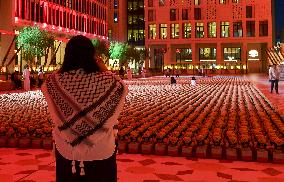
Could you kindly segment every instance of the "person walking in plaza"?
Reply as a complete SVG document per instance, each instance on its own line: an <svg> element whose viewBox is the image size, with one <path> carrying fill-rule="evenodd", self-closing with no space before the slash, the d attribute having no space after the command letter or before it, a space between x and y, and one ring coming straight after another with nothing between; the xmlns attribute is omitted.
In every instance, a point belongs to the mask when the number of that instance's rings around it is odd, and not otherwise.
<svg viewBox="0 0 284 182"><path fill-rule="evenodd" d="M42 85L44 80L44 74L42 68L43 67L40 67L38 73L38 87L39 89Z"/></svg>
<svg viewBox="0 0 284 182"><path fill-rule="evenodd" d="M167 68L165 71L165 75L166 77L170 77L170 72L171 72L170 68Z"/></svg>
<svg viewBox="0 0 284 182"><path fill-rule="evenodd" d="M132 72L131 68L128 67L127 72L127 79L131 80L132 78Z"/></svg>
<svg viewBox="0 0 284 182"><path fill-rule="evenodd" d="M11 80L14 84L14 88L17 89L21 88L22 87L21 83L21 79L19 77L19 73L20 72L16 71L15 72L11 74Z"/></svg>
<svg viewBox="0 0 284 182"><path fill-rule="evenodd" d="M146 68L142 68L141 72L141 76L142 78L146 78L146 71L147 73Z"/></svg>
<svg viewBox="0 0 284 182"><path fill-rule="evenodd" d="M61 68L48 77L42 86L42 88L54 126L53 131L53 137L55 141L56 171L56 182L117 182L117 170L115 146L115 133L114 126L118 124L118 117L123 107L127 93L127 87L119 77L109 71L101 59L95 58L95 49L91 41L86 37L79 35L70 39L66 46L64 60Z"/></svg>
<svg viewBox="0 0 284 182"><path fill-rule="evenodd" d="M125 72L124 67L123 69L122 65L119 71L119 74L122 80L124 78Z"/></svg>
<svg viewBox="0 0 284 182"><path fill-rule="evenodd" d="M180 69L176 69L175 72L176 77L180 77L180 73L181 73Z"/></svg>
<svg viewBox="0 0 284 182"><path fill-rule="evenodd" d="M280 74L276 64L272 64L274 65L270 66L269 73L269 79L271 83L271 93L273 93L273 90L275 86L275 90L277 94L279 94L278 89L278 84L280 76Z"/></svg>
<svg viewBox="0 0 284 182"><path fill-rule="evenodd" d="M196 86L196 78L193 76L191 80L191 86Z"/></svg>
<svg viewBox="0 0 284 182"><path fill-rule="evenodd" d="M23 72L24 85L24 89L25 91L29 91L30 89L30 76L29 65L26 65L26 67Z"/></svg>
<svg viewBox="0 0 284 182"><path fill-rule="evenodd" d="M173 77L171 77L171 84L176 84L176 79Z"/></svg>

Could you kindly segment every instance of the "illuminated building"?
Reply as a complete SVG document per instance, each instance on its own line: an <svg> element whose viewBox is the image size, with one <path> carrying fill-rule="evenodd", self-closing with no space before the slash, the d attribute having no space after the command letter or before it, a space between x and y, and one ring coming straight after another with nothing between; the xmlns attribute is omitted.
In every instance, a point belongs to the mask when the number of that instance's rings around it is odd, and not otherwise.
<svg viewBox="0 0 284 182"><path fill-rule="evenodd" d="M150 68L160 70L167 67L187 69L187 73L193 73L198 68L206 68L208 72L231 73L244 72L247 67L249 72L264 72L267 68L267 58L266 49L272 47L272 23L271 0L264 0L260 1L250 0L186 0L182 1L176 0L145 0L145 32L146 38L145 45L149 52L149 59L146 65Z"/></svg>
<svg viewBox="0 0 284 182"><path fill-rule="evenodd" d="M138 47L144 47L145 41L145 33L144 10L144 0L109 0L109 28L108 32L109 34L110 40L124 42L128 42L128 44Z"/></svg>
<svg viewBox="0 0 284 182"><path fill-rule="evenodd" d="M16 30L18 30L22 27L27 26L38 26L55 34L56 40L54 47L48 54L49 60L47 64L49 64L52 57L55 57L57 63L61 63L64 56L65 42L72 36L80 34L84 35L92 39L92 38L107 39L107 31L108 27L107 16L107 0L36 0L38 1L30 0L10 0L8 1L1 1L0 30L2 35L0 56L1 62L5 56L13 39ZM17 60L21 60L21 51L19 53L15 63L20 64ZM8 60L12 57L14 48L10 52L7 58ZM45 58L43 56L42 60L38 60L39 66ZM54 50L58 49L58 51Z"/></svg>

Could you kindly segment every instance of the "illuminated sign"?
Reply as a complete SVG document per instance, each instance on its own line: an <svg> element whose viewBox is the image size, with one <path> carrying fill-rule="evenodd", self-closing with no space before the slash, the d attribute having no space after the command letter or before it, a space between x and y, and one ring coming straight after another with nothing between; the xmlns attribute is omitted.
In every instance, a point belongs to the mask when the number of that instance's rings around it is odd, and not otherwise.
<svg viewBox="0 0 284 182"><path fill-rule="evenodd" d="M259 54L257 50L251 50L247 53L249 54L249 59L247 60L254 61L258 61L259 60L258 55L259 57Z"/></svg>
<svg viewBox="0 0 284 182"><path fill-rule="evenodd" d="M258 56L259 54L257 50L250 50L249 52L249 56L253 58L259 57Z"/></svg>

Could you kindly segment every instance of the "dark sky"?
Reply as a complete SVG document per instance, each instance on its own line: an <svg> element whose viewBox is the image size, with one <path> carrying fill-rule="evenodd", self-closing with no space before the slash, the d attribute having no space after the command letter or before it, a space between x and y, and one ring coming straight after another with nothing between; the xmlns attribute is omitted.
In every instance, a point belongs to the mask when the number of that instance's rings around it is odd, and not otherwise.
<svg viewBox="0 0 284 182"><path fill-rule="evenodd" d="M275 3L275 7L276 5L275 9L276 13L275 11L275 16L276 32L276 38L279 39L280 39L280 33L281 29L284 29L284 0L276 0Z"/></svg>

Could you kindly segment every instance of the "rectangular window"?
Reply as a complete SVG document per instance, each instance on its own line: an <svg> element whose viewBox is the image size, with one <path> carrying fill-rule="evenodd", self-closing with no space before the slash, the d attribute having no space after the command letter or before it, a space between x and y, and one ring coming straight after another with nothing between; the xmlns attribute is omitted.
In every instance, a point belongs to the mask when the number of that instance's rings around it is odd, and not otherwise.
<svg viewBox="0 0 284 182"><path fill-rule="evenodd" d="M205 60L203 61L207 60L211 60L215 61L216 59L216 48L199 48L199 56L200 60Z"/></svg>
<svg viewBox="0 0 284 182"><path fill-rule="evenodd" d="M171 38L174 39L178 39L179 37L179 24L171 24Z"/></svg>
<svg viewBox="0 0 284 182"><path fill-rule="evenodd" d="M232 0L233 3L240 3L240 0Z"/></svg>
<svg viewBox="0 0 284 182"><path fill-rule="evenodd" d="M230 33L229 22L221 22L221 37L224 38L231 36L230 35Z"/></svg>
<svg viewBox="0 0 284 182"><path fill-rule="evenodd" d="M233 25L233 36L236 37L242 37L243 35L243 33L242 22L234 22Z"/></svg>
<svg viewBox="0 0 284 182"><path fill-rule="evenodd" d="M182 20L188 20L189 18L188 9L182 9Z"/></svg>
<svg viewBox="0 0 284 182"><path fill-rule="evenodd" d="M216 22L209 22L208 25L208 36L209 38L213 38L217 37L217 26Z"/></svg>
<svg viewBox="0 0 284 182"><path fill-rule="evenodd" d="M224 61L240 61L241 59L241 48L224 48Z"/></svg>
<svg viewBox="0 0 284 182"><path fill-rule="evenodd" d="M114 12L114 23L117 23L118 21L118 13L116 12Z"/></svg>
<svg viewBox="0 0 284 182"><path fill-rule="evenodd" d="M196 38L203 38L204 36L204 23L196 23L195 29L196 31Z"/></svg>
<svg viewBox="0 0 284 182"><path fill-rule="evenodd" d="M246 6L246 18L253 18L253 7L251 6Z"/></svg>
<svg viewBox="0 0 284 182"><path fill-rule="evenodd" d="M191 38L191 24L189 23L183 23L183 38Z"/></svg>
<svg viewBox="0 0 284 182"><path fill-rule="evenodd" d="M185 61L186 62L192 61L192 49L188 48L177 48L176 51L176 62L180 62L180 63Z"/></svg>
<svg viewBox="0 0 284 182"><path fill-rule="evenodd" d="M148 21L154 21L155 20L154 11L155 10L148 10Z"/></svg>
<svg viewBox="0 0 284 182"><path fill-rule="evenodd" d="M200 5L200 0L194 0L194 5Z"/></svg>
<svg viewBox="0 0 284 182"><path fill-rule="evenodd" d="M255 21L247 21L246 24L247 33L247 37L255 37Z"/></svg>
<svg viewBox="0 0 284 182"><path fill-rule="evenodd" d="M177 20L176 16L177 14L177 10L175 9L170 9L170 21L176 21Z"/></svg>
<svg viewBox="0 0 284 182"><path fill-rule="evenodd" d="M226 0L220 0L220 2L219 0L220 4L226 4Z"/></svg>
<svg viewBox="0 0 284 182"><path fill-rule="evenodd" d="M197 20L201 20L201 8L194 8L194 19Z"/></svg>
<svg viewBox="0 0 284 182"><path fill-rule="evenodd" d="M118 0L114 0L114 9L118 9Z"/></svg>
<svg viewBox="0 0 284 182"><path fill-rule="evenodd" d="M153 7L153 0L148 0L148 7Z"/></svg>
<svg viewBox="0 0 284 182"><path fill-rule="evenodd" d="M167 37L167 24L160 24L160 39L166 39Z"/></svg>
<svg viewBox="0 0 284 182"><path fill-rule="evenodd" d="M148 37L150 39L156 39L156 24L151 24L150 26L149 24Z"/></svg>
<svg viewBox="0 0 284 182"><path fill-rule="evenodd" d="M259 24L259 36L268 36L268 21L260 21Z"/></svg>

